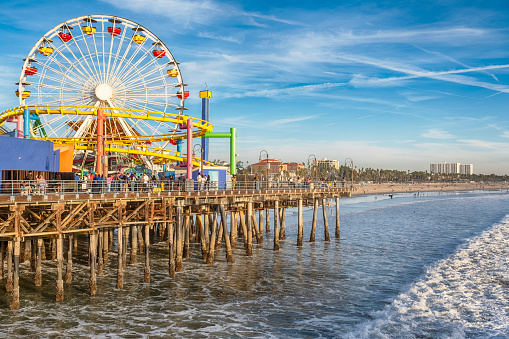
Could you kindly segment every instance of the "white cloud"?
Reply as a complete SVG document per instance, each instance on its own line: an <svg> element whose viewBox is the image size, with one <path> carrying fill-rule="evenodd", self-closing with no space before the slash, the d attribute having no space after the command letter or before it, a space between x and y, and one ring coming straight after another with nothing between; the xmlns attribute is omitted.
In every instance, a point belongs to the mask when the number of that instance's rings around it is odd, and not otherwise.
<svg viewBox="0 0 509 339"><path fill-rule="evenodd" d="M501 137L508 138L509 138L509 131L503 131L502 135L501 136Z"/></svg>
<svg viewBox="0 0 509 339"><path fill-rule="evenodd" d="M447 132L440 129L431 129L422 134L423 137L435 139L448 139L455 138L455 136Z"/></svg>
<svg viewBox="0 0 509 339"><path fill-rule="evenodd" d="M183 25L184 27L197 25L210 25L216 22L223 21L233 21L237 20L246 25L263 27L264 25L256 20L271 21L294 25L298 23L278 18L272 15L265 15L253 12L247 12L232 3L209 0L125 0L121 1L111 0L100 0L123 10L127 9L137 13L145 13L161 15L165 16L175 23Z"/></svg>

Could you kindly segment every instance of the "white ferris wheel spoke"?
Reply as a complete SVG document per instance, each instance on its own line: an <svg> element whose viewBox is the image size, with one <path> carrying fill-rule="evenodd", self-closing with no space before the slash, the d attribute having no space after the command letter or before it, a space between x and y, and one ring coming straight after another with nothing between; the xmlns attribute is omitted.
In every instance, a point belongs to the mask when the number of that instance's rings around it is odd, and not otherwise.
<svg viewBox="0 0 509 339"><path fill-rule="evenodd" d="M125 59L131 49L132 45L133 47L133 42L132 38L131 38L128 45L123 54L121 59L116 67L114 67L113 78L116 78L118 73L120 72L128 66L129 62L125 62ZM137 54L139 50L141 50L142 47L147 39L145 39L142 43L137 45L135 51L133 52L133 56Z"/></svg>
<svg viewBox="0 0 509 339"><path fill-rule="evenodd" d="M112 44L110 48L110 58L108 62L108 83L111 83L111 76L113 75L118 57L123 45L127 30L127 26L124 25L123 29L122 27L122 33L120 38L119 36L119 42L117 48L116 54L115 54L112 66L110 71L110 62L112 55L112 50L114 37L112 34Z"/></svg>
<svg viewBox="0 0 509 339"><path fill-rule="evenodd" d="M87 75L83 73L81 69L76 66L70 59L65 56L61 50L55 47L54 50L55 51L65 59L72 67L70 67L74 69L83 76L82 81L87 79ZM76 61L78 61L79 65L80 65L82 69L83 67L81 64L76 58L72 52L71 53L74 57ZM65 46L68 50L70 50L66 43ZM85 68L84 71L86 72Z"/></svg>
<svg viewBox="0 0 509 339"><path fill-rule="evenodd" d="M74 72L72 68L68 67L62 63L52 54L52 55L48 57L48 59L56 64L61 68L66 70L69 74L70 75L66 75L66 78L77 82L82 84L86 80ZM46 65L42 67L46 67L48 69L50 69L50 67ZM59 75L60 74L62 73L57 71Z"/></svg>
<svg viewBox="0 0 509 339"><path fill-rule="evenodd" d="M88 75L88 79L92 79L94 73L89 64L86 58L80 48L78 43L77 38L73 38L72 40L82 56L84 61L85 62L87 67L85 67L70 48L68 44L66 42L65 46L69 52L75 59L81 67L87 74ZM83 40L84 39L86 38L82 36Z"/></svg>
<svg viewBox="0 0 509 339"><path fill-rule="evenodd" d="M83 31L81 25L78 25L80 29L81 33L83 37L83 41L86 46L88 54L88 55L90 58L90 62L91 62L94 69L92 72L93 74L93 78L97 84L99 80L97 77L97 76L99 73L95 64L93 55L90 50L87 40L86 36L85 36Z"/></svg>
<svg viewBox="0 0 509 339"><path fill-rule="evenodd" d="M137 56L139 51L141 51L145 44L148 39L147 37L142 43L138 45L134 52L130 57L126 63L124 59L124 64L122 68L115 72L116 78L120 78L122 73L127 69L136 67L132 64L132 62L136 56ZM145 53L145 57L147 55L148 51Z"/></svg>

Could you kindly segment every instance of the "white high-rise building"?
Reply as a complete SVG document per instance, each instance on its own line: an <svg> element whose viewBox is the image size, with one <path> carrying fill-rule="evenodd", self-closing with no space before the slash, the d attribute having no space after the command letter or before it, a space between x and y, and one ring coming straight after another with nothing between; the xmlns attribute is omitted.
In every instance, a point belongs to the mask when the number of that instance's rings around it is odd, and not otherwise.
<svg viewBox="0 0 509 339"><path fill-rule="evenodd" d="M471 164L463 164L461 165L460 166L460 174L471 175L473 174L473 165Z"/></svg>
<svg viewBox="0 0 509 339"><path fill-rule="evenodd" d="M473 174L473 165L471 164L466 165L462 165L459 163L449 163L446 162L442 163L438 163L430 164L430 173L433 174L465 174L469 175Z"/></svg>

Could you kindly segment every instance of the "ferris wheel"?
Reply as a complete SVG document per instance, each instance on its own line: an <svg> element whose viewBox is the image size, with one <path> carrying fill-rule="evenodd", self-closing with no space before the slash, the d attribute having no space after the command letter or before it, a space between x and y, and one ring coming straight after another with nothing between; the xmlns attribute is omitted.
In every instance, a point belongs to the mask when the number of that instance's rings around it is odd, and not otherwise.
<svg viewBox="0 0 509 339"><path fill-rule="evenodd" d="M153 111L159 117L169 114L183 114L185 100L188 96L177 62L167 47L157 36L141 25L127 19L108 15L90 15L71 19L53 28L40 38L25 58L16 93L19 97L20 106L36 105L85 106L91 110L98 107L108 108L113 112L117 109L132 111L130 116L117 116L106 121L105 132L112 138L144 138L146 144L151 136L176 134L176 124L163 119L150 117ZM43 115L32 123L31 133L35 137L70 139L85 138L95 136L96 123L93 115L67 114ZM154 144L165 148L170 139L159 138ZM147 117L141 118L132 114Z"/></svg>

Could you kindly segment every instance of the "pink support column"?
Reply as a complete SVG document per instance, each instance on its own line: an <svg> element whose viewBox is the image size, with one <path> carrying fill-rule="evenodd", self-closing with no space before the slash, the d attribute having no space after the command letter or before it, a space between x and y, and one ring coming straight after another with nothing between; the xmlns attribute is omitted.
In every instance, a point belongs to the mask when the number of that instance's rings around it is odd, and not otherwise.
<svg viewBox="0 0 509 339"><path fill-rule="evenodd" d="M17 132L17 137L19 138L23 138L24 136L24 121L23 116L17 116L16 126Z"/></svg>
<svg viewBox="0 0 509 339"><path fill-rule="evenodd" d="M193 149L193 127L192 118L187 119L187 175L186 179L192 179L193 163L192 164L193 153L192 155Z"/></svg>
<svg viewBox="0 0 509 339"><path fill-rule="evenodd" d="M104 130L103 131L104 123L104 115L102 109L98 109L97 111L96 130L96 143L97 141L96 148L96 172L98 175L102 175L103 173L102 157L104 154L103 144Z"/></svg>

